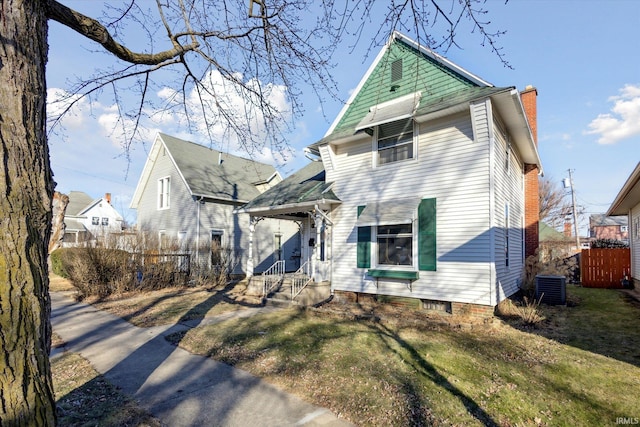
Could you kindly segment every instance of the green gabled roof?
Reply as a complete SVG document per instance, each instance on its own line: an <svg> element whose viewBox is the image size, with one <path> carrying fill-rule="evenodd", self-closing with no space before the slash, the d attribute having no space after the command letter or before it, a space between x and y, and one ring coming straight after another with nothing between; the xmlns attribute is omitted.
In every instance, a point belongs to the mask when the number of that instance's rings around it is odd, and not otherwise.
<svg viewBox="0 0 640 427"><path fill-rule="evenodd" d="M392 38L389 45L385 47L368 72L348 106L342 113L330 132L325 138L336 139L342 136L352 135L356 126L367 114L371 107L408 95L420 93L420 103L417 110L422 114L424 109L438 108L443 102L452 105L478 96L478 91L495 90L492 85L474 76L427 49L417 45L405 37L396 33ZM392 82L392 64L398 60L402 60L402 71L400 79L396 73Z"/></svg>
<svg viewBox="0 0 640 427"><path fill-rule="evenodd" d="M539 241L542 242L575 242L574 238L565 236L564 234L558 231L547 224L541 221L539 223Z"/></svg>
<svg viewBox="0 0 640 427"><path fill-rule="evenodd" d="M320 200L331 201L341 201L330 189L331 183L325 182L325 172L323 162L311 162L306 166L255 198L244 206L243 210L248 211L258 209L263 209L283 206L287 205L306 204Z"/></svg>
<svg viewBox="0 0 640 427"><path fill-rule="evenodd" d="M414 116L417 117L436 112L446 110L457 105L470 103L476 100L482 99L498 93L511 91L514 87L480 87L474 86L472 87L464 88L458 91L438 97L431 97L430 101L425 102L423 97L415 112ZM356 126L359 122L356 122L353 126L343 127L334 131L319 141L310 146L315 147L340 139L349 137L357 133ZM364 111L362 118L367 114Z"/></svg>
<svg viewBox="0 0 640 427"><path fill-rule="evenodd" d="M261 194L255 184L266 181L277 172L273 166L228 154L191 142L160 133L161 138L190 190L192 195L215 199L242 202L248 201Z"/></svg>

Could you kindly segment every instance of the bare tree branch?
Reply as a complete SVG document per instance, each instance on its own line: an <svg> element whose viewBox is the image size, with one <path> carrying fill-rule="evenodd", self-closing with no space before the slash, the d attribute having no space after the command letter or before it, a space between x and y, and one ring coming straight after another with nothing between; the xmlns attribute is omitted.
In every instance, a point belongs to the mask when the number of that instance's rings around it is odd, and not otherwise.
<svg viewBox="0 0 640 427"><path fill-rule="evenodd" d="M130 63L150 65L157 65L181 55L198 47L198 42L187 45L180 45L175 38L171 40L174 46L173 49L154 54L134 53L124 46L116 42L111 36L106 28L97 21L73 10L59 3L55 0L48 0L48 17L74 30L84 36L100 44L109 52L113 54L120 59Z"/></svg>

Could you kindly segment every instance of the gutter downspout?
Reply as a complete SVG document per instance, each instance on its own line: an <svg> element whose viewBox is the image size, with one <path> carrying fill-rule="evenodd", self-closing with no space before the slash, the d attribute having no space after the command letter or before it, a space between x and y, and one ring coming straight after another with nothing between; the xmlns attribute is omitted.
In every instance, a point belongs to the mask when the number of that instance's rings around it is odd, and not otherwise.
<svg viewBox="0 0 640 427"><path fill-rule="evenodd" d="M196 264L199 265L199 258L200 250L199 246L200 236L200 207L203 202L203 196L198 197L200 198L195 198L197 205L197 221L196 242Z"/></svg>

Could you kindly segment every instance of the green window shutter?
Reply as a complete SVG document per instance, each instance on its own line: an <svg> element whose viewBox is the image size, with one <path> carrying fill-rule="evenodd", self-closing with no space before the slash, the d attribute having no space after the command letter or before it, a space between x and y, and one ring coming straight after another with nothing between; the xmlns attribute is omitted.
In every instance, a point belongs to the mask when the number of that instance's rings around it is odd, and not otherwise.
<svg viewBox="0 0 640 427"><path fill-rule="evenodd" d="M418 258L419 270L426 271L436 271L436 198L430 199L422 199L418 207Z"/></svg>
<svg viewBox="0 0 640 427"><path fill-rule="evenodd" d="M371 260L371 226L367 226L363 227L357 227L357 268L370 268ZM358 218L364 209L365 206L358 206L357 211Z"/></svg>

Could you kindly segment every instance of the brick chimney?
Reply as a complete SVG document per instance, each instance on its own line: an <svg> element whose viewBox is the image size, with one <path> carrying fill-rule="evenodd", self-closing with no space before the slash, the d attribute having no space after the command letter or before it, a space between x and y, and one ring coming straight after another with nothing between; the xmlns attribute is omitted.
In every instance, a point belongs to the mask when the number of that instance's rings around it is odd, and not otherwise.
<svg viewBox="0 0 640 427"><path fill-rule="evenodd" d="M111 193L105 193L105 197L104 198L107 202L107 203L111 204Z"/></svg>
<svg viewBox="0 0 640 427"><path fill-rule="evenodd" d="M573 235L572 230L572 226L571 222L565 221L564 224L564 235L567 237L572 237Z"/></svg>
<svg viewBox="0 0 640 427"><path fill-rule="evenodd" d="M538 167L534 164L524 164L525 174L525 257L534 255L539 245L539 196ZM532 86L528 86L520 93L521 99L534 142L537 146L538 142L537 137L537 89Z"/></svg>

